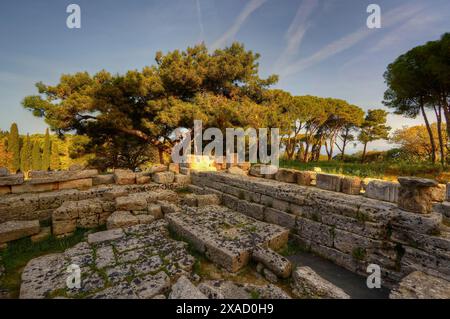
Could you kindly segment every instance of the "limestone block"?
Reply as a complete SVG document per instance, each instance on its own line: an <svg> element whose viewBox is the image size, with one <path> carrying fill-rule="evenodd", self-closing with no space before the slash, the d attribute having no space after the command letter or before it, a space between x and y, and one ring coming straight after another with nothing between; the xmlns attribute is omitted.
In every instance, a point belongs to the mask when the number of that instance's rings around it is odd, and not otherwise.
<svg viewBox="0 0 450 319"><path fill-rule="evenodd" d="M175 176L173 172L168 172L168 171L166 172L158 172L153 174L152 177L152 178L155 183L162 184L169 184L174 182L174 180Z"/></svg>
<svg viewBox="0 0 450 319"><path fill-rule="evenodd" d="M85 179L91 178L98 175L98 170L94 169L89 169L85 170L65 171L31 171L29 174L30 180L28 181L32 184L43 184L47 183L68 181L72 180Z"/></svg>
<svg viewBox="0 0 450 319"><path fill-rule="evenodd" d="M59 188L60 190L69 189L87 189L91 187L92 187L93 183L92 182L92 178L85 178L87 179L82 179L74 180L59 182Z"/></svg>
<svg viewBox="0 0 450 319"><path fill-rule="evenodd" d="M88 235L88 243L90 244L94 244L103 243L101 242L116 240L121 238L125 235L122 229L118 228L120 229L112 229L110 230L93 233Z"/></svg>
<svg viewBox="0 0 450 319"><path fill-rule="evenodd" d="M245 176L247 175L246 171L245 171L241 168L237 166L232 166L227 169L227 171L228 173L234 175Z"/></svg>
<svg viewBox="0 0 450 319"><path fill-rule="evenodd" d="M203 207L209 205L220 205L221 201L220 197L214 194L208 194L204 195L197 195L197 206L199 207Z"/></svg>
<svg viewBox="0 0 450 319"><path fill-rule="evenodd" d="M350 296L341 289L330 282L326 280L320 276L309 267L305 266L306 267L298 267L293 273L293 280L292 285L293 291L297 296L305 298L312 298L341 299L350 299Z"/></svg>
<svg viewBox="0 0 450 319"><path fill-rule="evenodd" d="M4 195L12 193L11 192L11 186L0 186L0 195Z"/></svg>
<svg viewBox="0 0 450 319"><path fill-rule="evenodd" d="M115 200L116 205L116 209L121 211L144 210L147 208L147 202L144 197L127 196L125 197L117 197Z"/></svg>
<svg viewBox="0 0 450 319"><path fill-rule="evenodd" d="M0 177L0 186L5 186L18 185L23 183L24 181L24 177L23 173L17 173L19 174L8 175Z"/></svg>
<svg viewBox="0 0 450 319"><path fill-rule="evenodd" d="M264 221L270 223L279 225L286 228L291 229L295 228L296 222L296 220L295 215L289 214L282 211L267 207L264 210Z"/></svg>
<svg viewBox="0 0 450 319"><path fill-rule="evenodd" d="M446 188L446 201L450 201L450 183L447 183Z"/></svg>
<svg viewBox="0 0 450 319"><path fill-rule="evenodd" d="M191 182L191 180L189 176L188 175L176 174L174 180L175 183L181 186L185 186L190 184Z"/></svg>
<svg viewBox="0 0 450 319"><path fill-rule="evenodd" d="M40 229L39 220L33 220L31 221L8 221L4 223L0 224L0 244L26 237L39 233Z"/></svg>
<svg viewBox="0 0 450 319"><path fill-rule="evenodd" d="M299 171L297 172L296 173L296 178L297 184L305 186L309 186L313 183L311 182L316 179L316 173L311 171Z"/></svg>
<svg viewBox="0 0 450 319"><path fill-rule="evenodd" d="M166 172L168 168L166 165L162 164L156 164L158 165L154 165L150 168L149 173L153 174L154 173L162 172Z"/></svg>
<svg viewBox="0 0 450 319"><path fill-rule="evenodd" d="M5 167L0 167L0 177L4 177L10 175L10 174L9 170Z"/></svg>
<svg viewBox="0 0 450 319"><path fill-rule="evenodd" d="M113 213L108 217L106 225L107 225L107 229L121 228L136 225L139 223L139 219L128 211L117 211Z"/></svg>
<svg viewBox="0 0 450 319"><path fill-rule="evenodd" d="M160 205L154 204L149 204L147 210L150 215L152 215L155 219L159 219L163 218L163 215L162 210Z"/></svg>
<svg viewBox="0 0 450 319"><path fill-rule="evenodd" d="M269 269L277 276L283 278L288 278L290 275L292 270L292 266L291 262L271 249L270 248L266 248L260 245L256 245L252 253L252 258L257 262L259 262Z"/></svg>
<svg viewBox="0 0 450 319"><path fill-rule="evenodd" d="M238 201L236 210L241 213L261 221L264 220L264 206L259 204L253 203L251 203L245 200L240 200Z"/></svg>
<svg viewBox="0 0 450 319"><path fill-rule="evenodd" d="M149 224L155 221L155 217L151 215L146 214L142 214L140 215L136 215L136 216L138 219L139 224Z"/></svg>
<svg viewBox="0 0 450 319"><path fill-rule="evenodd" d="M168 169L170 171L176 174L179 174L180 172L180 165L177 163L170 163Z"/></svg>
<svg viewBox="0 0 450 319"><path fill-rule="evenodd" d="M389 296L390 299L450 299L450 282L446 280L429 275L419 271L415 271L402 279L398 285L392 290Z"/></svg>
<svg viewBox="0 0 450 319"><path fill-rule="evenodd" d="M303 238L307 239L315 243L329 247L332 247L333 245L332 227L301 217L297 217L296 223L297 234Z"/></svg>
<svg viewBox="0 0 450 319"><path fill-rule="evenodd" d="M287 169L279 168L275 175L275 179L278 181L288 183L296 183L297 179L296 175L297 171L291 169Z"/></svg>
<svg viewBox="0 0 450 319"><path fill-rule="evenodd" d="M122 185L126 185L135 184L136 180L136 174L130 170L119 169L115 169L117 170L114 170L114 179L116 184Z"/></svg>
<svg viewBox="0 0 450 319"><path fill-rule="evenodd" d="M114 184L115 182L114 178L114 174L106 174L104 175L99 175L92 178L92 182L93 186L101 185L105 185Z"/></svg>
<svg viewBox="0 0 450 319"><path fill-rule="evenodd" d="M361 179L358 177L343 177L341 181L341 191L344 193L352 195L359 195L361 190Z"/></svg>
<svg viewBox="0 0 450 319"><path fill-rule="evenodd" d="M207 297L195 286L183 275L177 281L172 287L172 291L169 295L169 299L207 299Z"/></svg>
<svg viewBox="0 0 450 319"><path fill-rule="evenodd" d="M446 185L442 184L438 184L436 187L432 187L431 189L431 193L432 201L437 202L441 202L445 201L446 195Z"/></svg>
<svg viewBox="0 0 450 319"><path fill-rule="evenodd" d="M396 203L398 200L398 194L400 186L399 183L377 180L370 180L366 186L364 195L369 198Z"/></svg>
<svg viewBox="0 0 450 319"><path fill-rule="evenodd" d="M185 205L192 207L196 207L197 205L197 195L193 194L186 194L182 199L182 204Z"/></svg>
<svg viewBox="0 0 450 319"><path fill-rule="evenodd" d="M412 177L400 177L398 178L400 185L398 203L399 207L407 211L423 214L427 214L431 212L432 208L432 188L437 186L438 184L436 181L428 179Z"/></svg>
<svg viewBox="0 0 450 319"><path fill-rule="evenodd" d="M190 170L189 168L181 167L180 168L180 174L186 175L189 176L190 174Z"/></svg>
<svg viewBox="0 0 450 319"><path fill-rule="evenodd" d="M342 177L337 175L330 174L318 173L316 176L316 185L317 187L322 189L332 191L339 192L341 191L341 187Z"/></svg>
<svg viewBox="0 0 450 319"><path fill-rule="evenodd" d="M11 192L14 194L29 193L44 192L48 192L58 190L58 183L36 184L31 184L31 183L27 181L20 185L15 185L11 186Z"/></svg>
<svg viewBox="0 0 450 319"><path fill-rule="evenodd" d="M391 222L392 226L397 228L410 230L418 233L427 234L431 234L439 232L440 226L442 222L442 214L434 212L424 215L405 211L401 211L393 217Z"/></svg>
<svg viewBox="0 0 450 319"><path fill-rule="evenodd" d="M143 174L144 173L137 173L136 176L136 183L140 185L147 184L151 182L151 176Z"/></svg>
<svg viewBox="0 0 450 319"><path fill-rule="evenodd" d="M55 236L59 236L72 233L76 230L76 221L77 220L74 219L70 220L61 220L57 221L53 220L52 223L52 232Z"/></svg>
<svg viewBox="0 0 450 319"><path fill-rule="evenodd" d="M248 173L250 176L259 177L264 177L264 175L261 171L261 169L263 165L259 164L256 164L251 166Z"/></svg>

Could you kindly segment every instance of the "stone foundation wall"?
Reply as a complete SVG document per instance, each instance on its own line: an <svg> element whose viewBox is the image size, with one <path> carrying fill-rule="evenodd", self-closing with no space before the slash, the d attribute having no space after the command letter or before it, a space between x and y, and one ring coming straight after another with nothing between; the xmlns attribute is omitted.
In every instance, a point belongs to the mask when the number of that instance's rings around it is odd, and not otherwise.
<svg viewBox="0 0 450 319"><path fill-rule="evenodd" d="M316 187L285 183L269 179L210 172L191 173L192 189L198 193L214 193L221 196L224 205L256 219L280 225L290 229L290 236L305 248L330 260L354 272L366 275L367 266L372 263L380 265L382 272L383 284L389 287L411 272L418 270L450 281L450 236L442 222L442 214L435 211L428 214L420 214L404 211L393 203L373 199L363 196L341 193L342 182L329 181L329 185L335 185L332 192ZM351 183L347 189L353 189ZM322 179L319 183L326 183Z"/></svg>

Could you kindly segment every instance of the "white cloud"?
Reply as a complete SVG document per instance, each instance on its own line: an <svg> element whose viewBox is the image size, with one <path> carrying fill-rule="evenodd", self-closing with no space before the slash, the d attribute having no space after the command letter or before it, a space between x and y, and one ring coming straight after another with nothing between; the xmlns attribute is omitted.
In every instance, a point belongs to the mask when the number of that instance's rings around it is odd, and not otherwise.
<svg viewBox="0 0 450 319"><path fill-rule="evenodd" d="M268 0L251 0L244 8L238 16L231 27L217 40L212 44L211 48L216 49L225 46L227 42L234 38L237 33L248 18L251 14L264 4Z"/></svg>
<svg viewBox="0 0 450 319"><path fill-rule="evenodd" d="M303 39L306 32L310 26L309 19L314 10L317 6L319 2L318 0L304 0L300 5L297 11L296 15L290 25L285 35L285 38L287 42L287 45L276 62L274 67L277 69L282 68L294 55L298 53L301 44Z"/></svg>
<svg viewBox="0 0 450 319"><path fill-rule="evenodd" d="M334 41L324 47L312 55L307 58L302 59L292 64L287 66L281 71L281 75L288 76L299 72L339 53L350 48L371 35L380 30L378 29L370 29L365 25L364 25L352 33ZM423 9L423 5L408 5L403 5L391 10L386 13L382 14L382 28L389 28L414 16Z"/></svg>

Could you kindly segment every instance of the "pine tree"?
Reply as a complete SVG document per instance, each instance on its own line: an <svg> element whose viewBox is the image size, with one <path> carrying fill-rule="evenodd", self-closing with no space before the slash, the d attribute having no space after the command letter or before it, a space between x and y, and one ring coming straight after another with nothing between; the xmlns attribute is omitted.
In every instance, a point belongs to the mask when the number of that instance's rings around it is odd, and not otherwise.
<svg viewBox="0 0 450 319"><path fill-rule="evenodd" d="M48 127L46 130L44 142L42 158L42 164L41 169L47 171L50 167L50 154L51 150L50 137Z"/></svg>
<svg viewBox="0 0 450 319"><path fill-rule="evenodd" d="M51 144L51 149L50 168L52 170L59 170L60 168L60 164L59 149L58 145L56 141L53 141Z"/></svg>
<svg viewBox="0 0 450 319"><path fill-rule="evenodd" d="M40 170L42 166L42 163L40 150L39 141L35 141L33 144L32 153L32 164L31 166L33 170Z"/></svg>
<svg viewBox="0 0 450 319"><path fill-rule="evenodd" d="M18 127L16 123L11 124L10 132L8 138L8 153L10 154L11 158L11 159L8 166L9 166L10 171L13 173L17 172L20 168L20 140L19 136Z"/></svg>
<svg viewBox="0 0 450 319"><path fill-rule="evenodd" d="M0 138L0 167L9 167L12 158L11 153L8 152L6 144L6 139L2 138L1 140Z"/></svg>
<svg viewBox="0 0 450 319"><path fill-rule="evenodd" d="M29 135L28 134L23 144L20 154L20 169L23 173L27 173L31 168L31 143Z"/></svg>

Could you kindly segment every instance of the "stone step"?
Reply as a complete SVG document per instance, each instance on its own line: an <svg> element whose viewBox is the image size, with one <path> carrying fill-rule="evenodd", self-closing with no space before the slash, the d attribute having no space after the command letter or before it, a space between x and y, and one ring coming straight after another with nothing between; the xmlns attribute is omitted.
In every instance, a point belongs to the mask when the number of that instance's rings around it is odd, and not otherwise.
<svg viewBox="0 0 450 319"><path fill-rule="evenodd" d="M33 220L31 221L10 221L0 224L0 244L2 244L15 240L34 235L39 233L40 229L39 220Z"/></svg>

